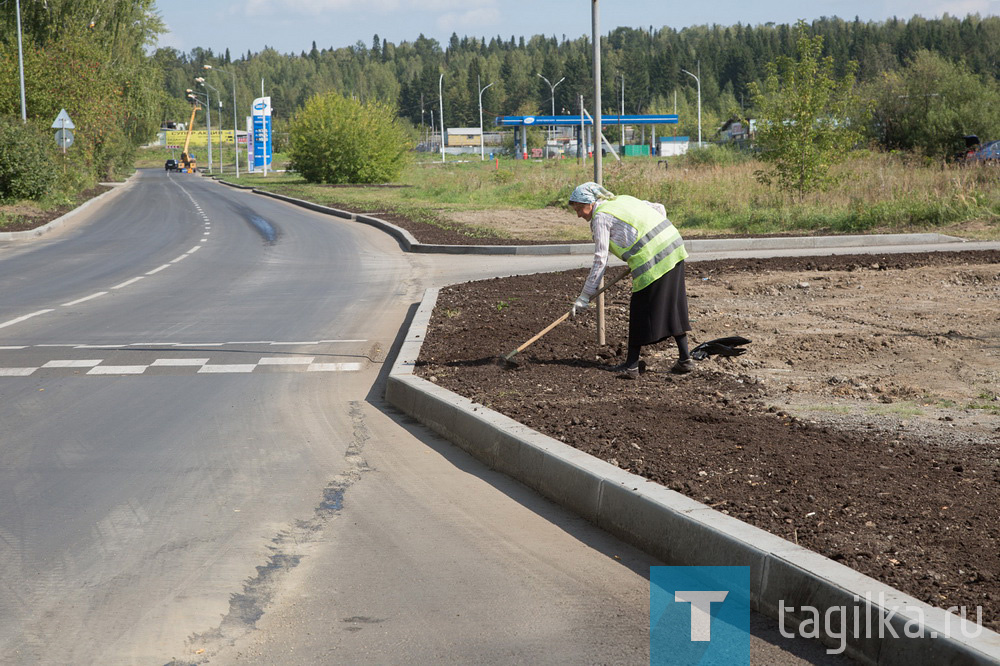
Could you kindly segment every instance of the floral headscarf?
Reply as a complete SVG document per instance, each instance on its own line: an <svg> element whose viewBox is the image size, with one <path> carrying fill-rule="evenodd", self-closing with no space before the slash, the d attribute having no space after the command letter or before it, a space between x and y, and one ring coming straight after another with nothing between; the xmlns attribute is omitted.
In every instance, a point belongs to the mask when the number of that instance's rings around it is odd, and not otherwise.
<svg viewBox="0 0 1000 666"><path fill-rule="evenodd" d="M600 200L609 200L615 198L614 194L595 182L587 182L578 186L569 197L569 201L584 204L593 204Z"/></svg>

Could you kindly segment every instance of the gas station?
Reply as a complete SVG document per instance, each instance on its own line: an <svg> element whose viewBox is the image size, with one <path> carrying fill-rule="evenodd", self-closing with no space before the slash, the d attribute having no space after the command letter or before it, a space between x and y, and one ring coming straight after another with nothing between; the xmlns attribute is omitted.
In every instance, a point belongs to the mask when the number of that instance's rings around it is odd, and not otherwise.
<svg viewBox="0 0 1000 666"><path fill-rule="evenodd" d="M539 126L544 127L571 127L575 129L577 157L581 157L581 146L591 147L594 143L592 132L593 118L585 111L580 115L501 116L495 118L495 126L520 128L520 137L515 144L521 148L515 151L515 158L528 159L527 142L527 131L529 127ZM652 126L678 123L678 114L643 114L641 115L602 115L601 122L603 127L614 125L623 126L630 125L647 125ZM610 141L602 133L603 144L618 158L618 154ZM655 138L655 127L650 136Z"/></svg>

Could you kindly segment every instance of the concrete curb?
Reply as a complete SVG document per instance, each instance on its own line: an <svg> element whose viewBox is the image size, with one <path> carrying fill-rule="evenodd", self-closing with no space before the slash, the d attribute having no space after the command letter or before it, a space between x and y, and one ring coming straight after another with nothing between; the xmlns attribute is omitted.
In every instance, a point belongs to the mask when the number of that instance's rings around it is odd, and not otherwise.
<svg viewBox="0 0 1000 666"><path fill-rule="evenodd" d="M7 240L23 240L35 238L60 228L72 221L89 208L110 200L126 189L137 175L138 171L121 183L100 183L104 185L112 186L110 190L95 197L42 226L28 230L12 232L0 232L0 241Z"/></svg>
<svg viewBox="0 0 1000 666"><path fill-rule="evenodd" d="M915 664L1000 664L1000 634L981 628L824 557L580 451L412 374L437 297L437 289L428 289L419 306L389 375L385 400L498 471L503 472L627 542L659 558L664 564L678 566L750 566L752 579L752 603L756 610L777 620L780 606L795 608L813 607L834 624L819 640L833 648L840 646L840 632L846 630L846 654L865 663L908 666ZM812 615L785 611L786 624L797 625ZM818 621L807 630L823 628Z"/></svg>
<svg viewBox="0 0 1000 666"><path fill-rule="evenodd" d="M589 255L594 252L594 243L576 243L533 245L442 245L421 243L406 230L373 216L352 213L248 186L242 186L212 177L222 184L242 189L251 189L254 193L280 200L315 211L371 225L388 233L395 238L406 252L446 254L518 255L540 256ZM736 251L755 251L860 247L881 247L965 242L961 238L933 233L840 236L739 238L727 239L685 239L685 245L691 254Z"/></svg>

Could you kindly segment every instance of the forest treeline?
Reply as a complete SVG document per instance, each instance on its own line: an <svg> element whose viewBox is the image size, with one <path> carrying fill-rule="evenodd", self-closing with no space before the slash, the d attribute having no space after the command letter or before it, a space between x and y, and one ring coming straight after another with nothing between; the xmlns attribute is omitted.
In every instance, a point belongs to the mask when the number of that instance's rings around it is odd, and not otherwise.
<svg viewBox="0 0 1000 666"><path fill-rule="evenodd" d="M204 75L203 65L221 66L229 73L211 80L217 88L225 87L224 104L231 95L231 75L235 73L238 105L244 109L262 88L271 96L278 126L315 94L332 91L363 100L377 100L398 106L399 114L418 126L429 126L432 112L438 120L439 75L443 73L445 126L479 126L479 89L493 83L483 94L484 117L551 112L553 101L556 113L578 114L581 94L589 110L592 101L591 46L588 36L476 37L454 35L444 44L421 35L412 42L393 43L378 36L342 48L321 48L315 44L298 54L282 54L270 48L235 56L198 47L187 54L168 48L158 50L153 57L165 73L166 88L174 106L165 111L164 120L184 117L184 93L196 76ZM602 37L602 98L605 114L621 110L623 84L625 113L678 113L682 119L675 132L694 136L697 130L697 81L682 70L701 75L702 120L706 137L727 118L749 113L748 86L765 78L767 65L781 56L795 57L794 26L770 23L762 25L698 26L681 29L619 27ZM952 69L940 70L939 75L964 78L995 92L1000 71L1000 17L968 16L960 19L946 15L939 19L914 18L872 22L825 17L808 24L813 34L823 37L824 55L832 56L837 72L846 72L849 61L856 61L859 86L869 85L872 97L885 77L901 71L929 52ZM918 94L939 97L945 92L929 90ZM553 97L549 86L560 81Z"/></svg>

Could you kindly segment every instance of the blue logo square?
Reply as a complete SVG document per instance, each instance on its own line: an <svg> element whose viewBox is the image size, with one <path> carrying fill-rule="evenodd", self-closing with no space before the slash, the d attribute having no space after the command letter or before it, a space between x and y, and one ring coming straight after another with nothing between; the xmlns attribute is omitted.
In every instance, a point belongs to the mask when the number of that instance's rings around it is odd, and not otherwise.
<svg viewBox="0 0 1000 666"><path fill-rule="evenodd" d="M698 566L676 567L650 567L650 662L652 666L706 666L744 664L751 641L750 626L751 603L750 582L750 566L724 567Z"/></svg>

